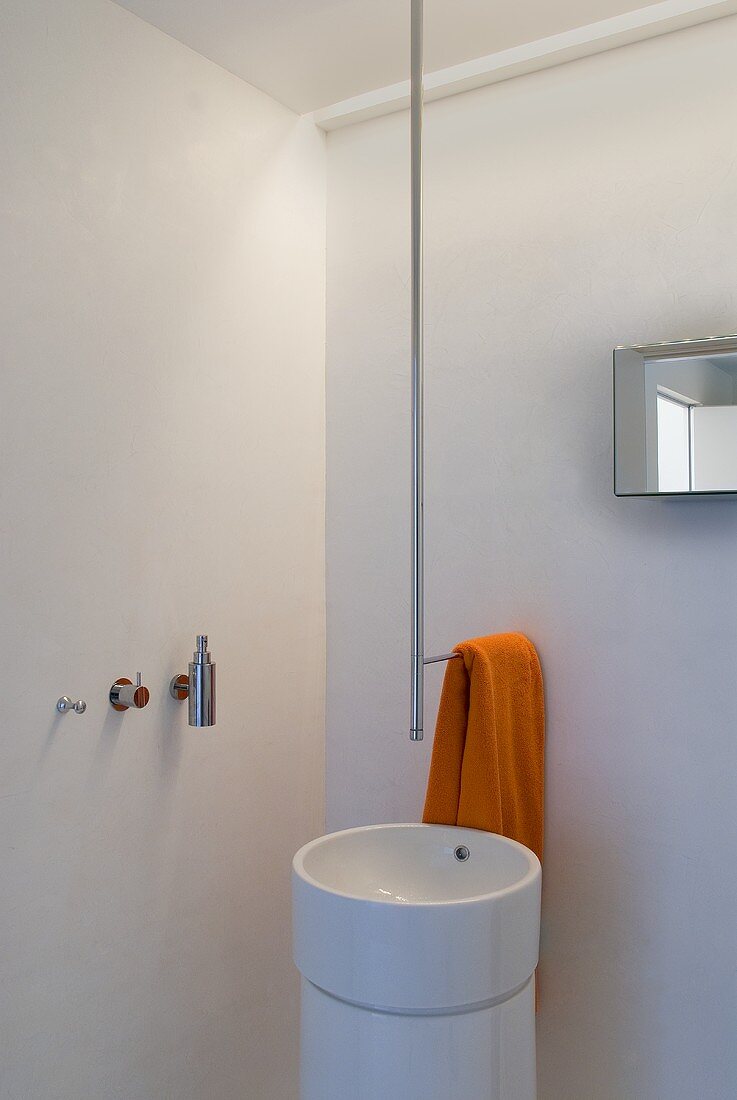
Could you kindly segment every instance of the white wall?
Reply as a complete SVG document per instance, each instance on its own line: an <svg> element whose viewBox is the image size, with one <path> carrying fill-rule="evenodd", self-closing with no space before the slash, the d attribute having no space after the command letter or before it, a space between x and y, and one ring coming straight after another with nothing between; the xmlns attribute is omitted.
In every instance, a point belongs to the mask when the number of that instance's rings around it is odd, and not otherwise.
<svg viewBox="0 0 737 1100"><path fill-rule="evenodd" d="M287 110L105 0L4 0L0 12L0 486L3 534L0 570L2 725L0 747L0 1091L3 1100L286 1100L296 1095L296 981L290 957L289 868L292 851L322 829L323 743L324 139ZM185 708L168 699L168 680L189 661L196 631L208 631L219 677L219 723L211 731L188 728ZM106 702L111 682L140 668L153 695L147 711L115 715ZM87 714L56 717L55 702L64 693L87 698Z"/></svg>
<svg viewBox="0 0 737 1100"><path fill-rule="evenodd" d="M730 19L431 105L426 116L428 649L440 653L462 638L496 630L523 629L539 646L548 689L548 785L539 1095L545 1100L719 1100L737 1094L737 922L737 816L735 792L737 769L737 590L732 573L737 537L737 505L729 501L669 502L612 497L611 348L616 345L734 332L737 325L737 132L735 128L737 19ZM417 747L407 742L409 575L408 122L401 114L330 134L328 146L328 825L335 828L368 821L418 819L432 739ZM428 727L431 731L441 670L428 670Z"/></svg>

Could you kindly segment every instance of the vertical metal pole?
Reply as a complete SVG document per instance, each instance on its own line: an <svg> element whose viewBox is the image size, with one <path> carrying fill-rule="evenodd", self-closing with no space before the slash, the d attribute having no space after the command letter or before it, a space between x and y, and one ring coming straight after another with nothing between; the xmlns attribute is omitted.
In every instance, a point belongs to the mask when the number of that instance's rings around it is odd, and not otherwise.
<svg viewBox="0 0 737 1100"><path fill-rule="evenodd" d="M424 376L422 153L423 91L423 0L411 0L411 311L411 356L412 509L411 712L410 741L423 741L424 666Z"/></svg>

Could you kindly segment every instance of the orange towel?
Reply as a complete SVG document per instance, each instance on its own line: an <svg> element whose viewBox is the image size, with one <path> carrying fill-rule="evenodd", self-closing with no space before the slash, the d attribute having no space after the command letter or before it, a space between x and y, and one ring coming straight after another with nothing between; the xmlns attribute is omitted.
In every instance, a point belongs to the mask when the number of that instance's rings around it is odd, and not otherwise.
<svg viewBox="0 0 737 1100"><path fill-rule="evenodd" d="M454 648L463 658L448 661L437 720L423 820L427 823L457 825L499 833L527 845L542 859L544 792L544 707L542 675L535 647L523 634L509 633L468 640Z"/></svg>

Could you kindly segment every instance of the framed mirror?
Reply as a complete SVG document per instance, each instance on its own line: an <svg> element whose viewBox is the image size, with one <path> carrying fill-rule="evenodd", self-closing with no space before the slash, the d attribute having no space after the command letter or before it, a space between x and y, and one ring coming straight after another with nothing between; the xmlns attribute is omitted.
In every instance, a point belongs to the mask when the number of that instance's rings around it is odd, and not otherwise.
<svg viewBox="0 0 737 1100"><path fill-rule="evenodd" d="M737 494L737 336L616 348L614 352L614 491L617 496L681 497Z"/></svg>

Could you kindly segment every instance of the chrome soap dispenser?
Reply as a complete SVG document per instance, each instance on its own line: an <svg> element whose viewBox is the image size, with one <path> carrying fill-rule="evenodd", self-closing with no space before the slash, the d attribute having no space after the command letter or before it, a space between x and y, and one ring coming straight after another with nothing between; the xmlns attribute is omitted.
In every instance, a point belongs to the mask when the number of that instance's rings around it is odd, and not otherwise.
<svg viewBox="0 0 737 1100"><path fill-rule="evenodd" d="M188 675L181 674L173 678L170 684L170 693L173 698L181 701L188 699L188 717L189 725L195 727L208 727L216 724L216 667L207 648L208 644L208 635L197 635L197 648L189 665Z"/></svg>

